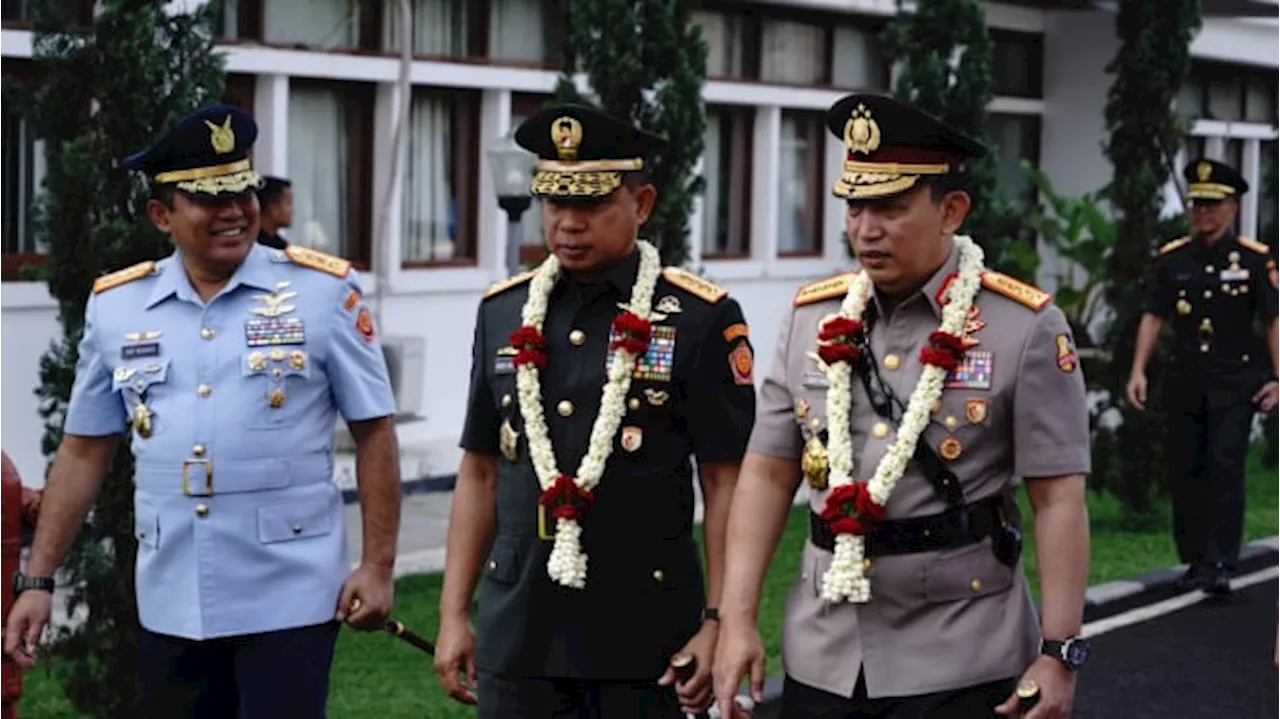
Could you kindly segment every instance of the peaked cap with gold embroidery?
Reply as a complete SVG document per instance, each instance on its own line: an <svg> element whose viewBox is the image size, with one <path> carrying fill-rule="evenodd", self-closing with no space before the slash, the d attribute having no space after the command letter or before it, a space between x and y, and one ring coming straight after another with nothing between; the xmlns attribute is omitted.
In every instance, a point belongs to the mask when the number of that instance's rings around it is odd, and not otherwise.
<svg viewBox="0 0 1280 719"><path fill-rule="evenodd" d="M1250 186L1237 171L1228 165L1214 160L1200 159L1189 163L1184 167L1183 176L1187 183L1187 196L1192 199L1218 201L1233 197L1237 198L1248 192Z"/></svg>
<svg viewBox="0 0 1280 719"><path fill-rule="evenodd" d="M563 104L545 109L523 122L514 134L517 144L538 156L535 176L530 186L533 196L567 198L591 198L607 196L621 186L623 172L643 170L666 145L666 140L588 106L579 104Z"/></svg>
<svg viewBox="0 0 1280 719"><path fill-rule="evenodd" d="M156 185L169 185L194 196L215 197L222 194L236 194L261 187L262 179L251 167L249 154L258 133L256 122L249 114L234 106L218 105L199 109L182 119L151 146L124 159L123 167L142 172Z"/></svg>
<svg viewBox="0 0 1280 719"><path fill-rule="evenodd" d="M850 200L880 198L898 194L913 188L921 176L940 176L962 171L966 160L986 155L987 147L950 127L936 117L891 97L874 94L853 94L839 100L828 110L827 123L829 130L844 142L846 153L842 174L833 187L833 195Z"/></svg>

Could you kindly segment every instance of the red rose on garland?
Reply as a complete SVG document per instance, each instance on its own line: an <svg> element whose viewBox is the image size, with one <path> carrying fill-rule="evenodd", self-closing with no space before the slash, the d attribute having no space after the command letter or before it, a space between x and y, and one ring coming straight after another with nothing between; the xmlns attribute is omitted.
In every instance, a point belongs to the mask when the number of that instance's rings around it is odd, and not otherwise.
<svg viewBox="0 0 1280 719"><path fill-rule="evenodd" d="M930 334L929 341L929 346L922 348L920 356L922 363L939 367L948 372L953 371L958 365L965 353L964 343L961 337L938 330Z"/></svg>
<svg viewBox="0 0 1280 719"><path fill-rule="evenodd" d="M537 328L525 325L513 332L510 337L510 345L518 351L513 362L516 367L531 363L540 369L545 368L547 362L546 347L546 340Z"/></svg>
<svg viewBox="0 0 1280 719"><path fill-rule="evenodd" d="M617 316L613 323L615 338L610 345L610 351L614 351L621 347L634 356L642 356L647 350L651 341L652 331L652 326L650 322L642 319L630 311L625 311Z"/></svg>
<svg viewBox="0 0 1280 719"><path fill-rule="evenodd" d="M885 508L875 503L872 499L866 482L853 482L832 489L828 495L826 504L820 516L823 520L827 521L833 533L862 535L867 533L873 525L885 519Z"/></svg>
<svg viewBox="0 0 1280 719"><path fill-rule="evenodd" d="M540 498L540 504L549 508L555 517L573 520L578 520L593 503L593 495L581 489L570 475L560 474L552 485L542 492Z"/></svg>
<svg viewBox="0 0 1280 719"><path fill-rule="evenodd" d="M860 321L841 317L835 317L823 323L820 329L818 351L819 357L828 365L845 362L852 366L858 362L862 353L860 346L865 339L864 326Z"/></svg>

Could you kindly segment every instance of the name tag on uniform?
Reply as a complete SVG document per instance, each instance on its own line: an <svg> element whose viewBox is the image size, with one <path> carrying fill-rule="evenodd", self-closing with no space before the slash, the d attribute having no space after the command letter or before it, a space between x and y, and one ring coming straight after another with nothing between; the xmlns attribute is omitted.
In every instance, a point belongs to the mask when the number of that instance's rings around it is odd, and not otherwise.
<svg viewBox="0 0 1280 719"><path fill-rule="evenodd" d="M975 350L965 352L964 357L954 370L949 373L944 381L944 388L983 389L990 389L992 383L993 357L992 350Z"/></svg>
<svg viewBox="0 0 1280 719"><path fill-rule="evenodd" d="M829 387L829 381L824 373L812 371L804 372L802 383L804 388L811 389L824 389Z"/></svg>
<svg viewBox="0 0 1280 719"><path fill-rule="evenodd" d="M124 345L121 348L121 359L133 359L158 356L160 353L160 344L157 342L148 342L143 343Z"/></svg>
<svg viewBox="0 0 1280 719"><path fill-rule="evenodd" d="M1235 268L1233 269L1225 269L1220 272L1220 280L1224 282L1247 280L1250 276L1249 270L1245 268Z"/></svg>

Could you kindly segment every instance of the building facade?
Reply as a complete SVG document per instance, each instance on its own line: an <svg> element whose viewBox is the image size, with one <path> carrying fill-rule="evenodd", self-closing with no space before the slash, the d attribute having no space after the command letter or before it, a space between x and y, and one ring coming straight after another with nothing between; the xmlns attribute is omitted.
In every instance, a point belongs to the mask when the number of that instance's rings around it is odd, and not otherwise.
<svg viewBox="0 0 1280 719"><path fill-rule="evenodd" d="M341 0L228 0L220 31L229 74L224 99L253 112L261 128L253 160L258 170L293 181L295 224L282 232L290 241L345 256L361 268L368 296L379 297L380 330L394 352L407 478L456 470L474 314L481 291L505 275L505 217L497 204L485 151L551 96L562 42L552 0L414 0L412 93L399 96L397 3ZM763 372L795 286L848 265L842 239L843 206L829 191L840 170L841 143L824 130L823 111L849 90L888 90L893 73L876 36L895 11L895 0L791 0L787 2L709 1L695 14L709 42L706 146L701 169L707 184L692 223L691 262L711 279L729 287L744 305ZM988 5L988 22L995 49L995 98L990 107L990 133L1008 177L1034 198L1017 166L1024 159L1046 171L1059 192L1076 196L1107 183L1112 169L1103 154L1105 97L1112 78L1104 70L1117 48L1112 10L1075 1L1027 0ZM1241 169L1255 189L1277 139L1277 2L1257 0L1207 18L1192 47L1196 63L1178 107L1194 121L1186 153L1215 156ZM5 107L3 151L3 280L0 291L3 444L28 479L43 476L35 389L40 355L59 331L53 302L42 284L21 281L21 267L40 262L41 250L31 235L29 206L42 177L42 146L20 119ZM35 84L25 3L5 1L0 43L3 74ZM389 176L392 129L400 102L410 102L407 154L396 183ZM1252 235L1275 207L1253 192L1243 206L1240 232ZM524 217L523 240L532 255L542 241L537 204ZM1047 290L1056 287L1060 265L1047 255L1038 279ZM386 245L375 246L380 217L391 225ZM69 12L84 11L85 1L65 0ZM339 483L350 484L350 467L340 467ZM1176 189L1169 188L1169 211L1178 208ZM390 185L391 200L384 216L380 204Z"/></svg>

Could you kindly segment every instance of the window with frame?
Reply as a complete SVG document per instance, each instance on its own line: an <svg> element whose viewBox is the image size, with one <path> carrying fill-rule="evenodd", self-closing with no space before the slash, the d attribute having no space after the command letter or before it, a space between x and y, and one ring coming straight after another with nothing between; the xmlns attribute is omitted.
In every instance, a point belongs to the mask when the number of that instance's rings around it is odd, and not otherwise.
<svg viewBox="0 0 1280 719"><path fill-rule="evenodd" d="M1178 98L1178 112L1185 116L1223 121L1240 121L1276 125L1278 120L1277 99L1277 85L1280 75L1275 69L1202 61L1195 61Z"/></svg>
<svg viewBox="0 0 1280 719"><path fill-rule="evenodd" d="M881 91L889 89L891 65L879 37L881 27L877 27L842 24L833 28L832 35L831 70L831 84L835 87L852 90L871 91Z"/></svg>
<svg viewBox="0 0 1280 719"><path fill-rule="evenodd" d="M692 21L699 25L708 47L707 60L707 78L742 79L756 77L759 58L759 23L756 18L737 13L698 10L692 12Z"/></svg>
<svg viewBox="0 0 1280 719"><path fill-rule="evenodd" d="M236 21L251 25L250 19L255 12L261 19L261 39L264 43L323 50L370 49L374 29L379 25L377 4L347 0L309 0L305 3L286 0L241 0L237 12L246 16ZM224 32L228 29L224 22Z"/></svg>
<svg viewBox="0 0 1280 719"><path fill-rule="evenodd" d="M703 228L702 255L703 259L730 259L745 258L750 255L751 174L754 122L754 108L738 106L708 106L706 116L706 130L702 174L707 182L702 197Z"/></svg>
<svg viewBox="0 0 1280 719"><path fill-rule="evenodd" d="M992 47L992 87L994 95L1030 98L1043 98L1043 77L1044 55L1042 36L1035 34L993 29L989 31Z"/></svg>
<svg viewBox="0 0 1280 719"><path fill-rule="evenodd" d="M1273 193L1268 195L1262 192L1262 187L1258 187L1257 200L1257 233L1261 236L1269 224L1277 221L1277 196ZM1262 142L1260 148L1259 179L1260 186L1267 176L1273 176L1277 171L1277 140Z"/></svg>
<svg viewBox="0 0 1280 719"><path fill-rule="evenodd" d="M987 133L994 147L998 170L1012 198L1024 203L1026 207L1034 206L1037 201L1038 191L1034 183L1021 166L1023 159L1037 168L1039 161L1041 118L1037 115L991 113L988 117Z"/></svg>
<svg viewBox="0 0 1280 719"><path fill-rule="evenodd" d="M45 142L36 137L33 128L13 102L5 102L0 110L3 119L0 142L3 172L0 182L3 198L0 207L0 224L2 228L2 266L0 276L4 280L20 280L24 267L38 265L43 262L47 249L42 243L37 243L34 233L34 205L46 172ZM30 60L6 59L3 68L6 82L14 82L33 90L40 85L40 72Z"/></svg>
<svg viewBox="0 0 1280 719"><path fill-rule="evenodd" d="M549 0L489 0L489 29L488 40L489 56L495 60L537 64L541 66L558 63L561 53L562 38L559 13Z"/></svg>
<svg viewBox="0 0 1280 719"><path fill-rule="evenodd" d="M521 218L521 234L520 261L525 264L540 262L546 255L543 222L542 202L538 197L532 197L530 206ZM511 100L511 129L512 133L526 120L539 112L545 104L553 99L552 95L532 94L513 94Z"/></svg>
<svg viewBox="0 0 1280 719"><path fill-rule="evenodd" d="M818 24L784 19L765 19L762 24L761 45L760 79L764 81L808 86L829 84L830 50L828 40L828 28Z"/></svg>
<svg viewBox="0 0 1280 719"><path fill-rule="evenodd" d="M825 126L823 113L809 111L783 110L781 120L779 169L777 193L777 247L779 257L821 256L822 251L822 234Z"/></svg>
<svg viewBox="0 0 1280 719"><path fill-rule="evenodd" d="M294 204L294 222L287 236L289 241L347 258L363 269L369 268L371 221L372 134L369 130L373 123L374 85L363 83L292 80L289 92L288 131L288 177L291 181Z"/></svg>
<svg viewBox="0 0 1280 719"><path fill-rule="evenodd" d="M476 227L476 193L478 162L479 91L415 87L413 93L402 201L402 243L401 258L403 266L474 265L477 256Z"/></svg>
<svg viewBox="0 0 1280 719"><path fill-rule="evenodd" d="M50 8L65 20L75 20L80 23L88 23L92 18L94 3L90 0L45 0L45 5ZM19 27L28 26L32 20L34 0L4 0L0 5L0 19L6 26Z"/></svg>
<svg viewBox="0 0 1280 719"><path fill-rule="evenodd" d="M466 57L480 54L482 47L481 23L484 19L481 4L470 0L412 0L412 16L413 26L411 30L413 54L417 56L434 57ZM400 45L400 15L398 2L394 0L385 0L383 7L385 17L382 47L386 50L398 52Z"/></svg>

